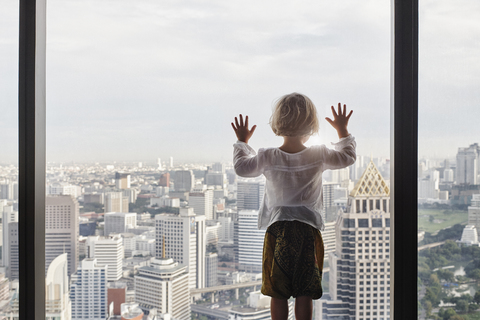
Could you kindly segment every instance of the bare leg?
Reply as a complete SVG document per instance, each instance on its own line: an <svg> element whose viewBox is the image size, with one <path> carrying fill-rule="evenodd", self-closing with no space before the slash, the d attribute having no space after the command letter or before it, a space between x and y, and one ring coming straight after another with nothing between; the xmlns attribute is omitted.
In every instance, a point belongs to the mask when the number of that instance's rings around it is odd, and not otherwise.
<svg viewBox="0 0 480 320"><path fill-rule="evenodd" d="M271 297L271 314L272 320L287 320L288 318L288 300L275 298Z"/></svg>
<svg viewBox="0 0 480 320"><path fill-rule="evenodd" d="M308 296L300 296L295 299L295 314L296 320L312 320L313 309L312 298Z"/></svg>

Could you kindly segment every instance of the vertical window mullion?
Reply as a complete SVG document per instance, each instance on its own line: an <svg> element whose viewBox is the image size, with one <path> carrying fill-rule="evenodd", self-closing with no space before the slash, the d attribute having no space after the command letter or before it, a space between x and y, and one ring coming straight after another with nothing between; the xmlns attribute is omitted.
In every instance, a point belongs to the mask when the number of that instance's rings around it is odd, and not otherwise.
<svg viewBox="0 0 480 320"><path fill-rule="evenodd" d="M19 15L19 97L19 202L19 319L24 320L36 320L45 319L45 167L46 163L45 142L46 133L45 118L45 69L46 47L46 0L20 0Z"/></svg>

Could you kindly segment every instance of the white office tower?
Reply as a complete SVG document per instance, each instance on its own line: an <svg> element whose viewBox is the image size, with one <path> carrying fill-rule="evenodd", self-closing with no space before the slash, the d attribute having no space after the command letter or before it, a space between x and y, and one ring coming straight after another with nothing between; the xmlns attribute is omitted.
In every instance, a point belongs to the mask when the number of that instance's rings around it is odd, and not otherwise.
<svg viewBox="0 0 480 320"><path fill-rule="evenodd" d="M262 201L264 196L265 184L265 178L262 176L258 178L246 178L238 179L237 184L237 206L238 210L259 210Z"/></svg>
<svg viewBox="0 0 480 320"><path fill-rule="evenodd" d="M205 215L206 220L214 220L213 213L213 189L200 190L202 189L193 189L189 194L189 206L193 208L196 215Z"/></svg>
<svg viewBox="0 0 480 320"><path fill-rule="evenodd" d="M261 294L260 291L253 291L255 292L250 292L248 300L248 305L244 306L240 306L234 307L229 311L229 320L270 320L271 316L270 307L271 297ZM294 303L291 299L288 303L288 320L292 320L295 319L294 314Z"/></svg>
<svg viewBox="0 0 480 320"><path fill-rule="evenodd" d="M157 158L157 169L160 171L164 170L163 169L161 158Z"/></svg>
<svg viewBox="0 0 480 320"><path fill-rule="evenodd" d="M115 175L115 183L116 189L129 189L131 186L131 175L127 173L122 173L116 172Z"/></svg>
<svg viewBox="0 0 480 320"><path fill-rule="evenodd" d="M139 267L138 273L135 277L135 301L141 309L146 311L155 308L157 309L157 313L166 314L170 314L172 319L179 320L190 320L191 316L187 266L177 263L171 258L152 258L149 266Z"/></svg>
<svg viewBox="0 0 480 320"><path fill-rule="evenodd" d="M205 288L205 266L206 244L206 233L205 216L201 216L195 215L193 208L188 207L180 209L179 215L162 213L155 216L156 236L156 247L155 258L162 258L162 252L163 240L165 243L166 257L172 258L176 261L186 266L189 274L189 289Z"/></svg>
<svg viewBox="0 0 480 320"><path fill-rule="evenodd" d="M262 272L262 259L264 238L266 230L258 230L258 218L259 210L243 210L238 213L238 256L239 270L247 272L256 273Z"/></svg>
<svg viewBox="0 0 480 320"><path fill-rule="evenodd" d="M174 164L173 161L173 157L170 157L169 160L169 164L170 168L173 168Z"/></svg>
<svg viewBox="0 0 480 320"><path fill-rule="evenodd" d="M124 257L126 258L131 257L133 252L137 249L136 244L137 242L136 235L132 233L123 233L119 235L122 237L122 241L124 249Z"/></svg>
<svg viewBox="0 0 480 320"><path fill-rule="evenodd" d="M479 172L480 160L479 162L480 147L476 142L467 148L459 148L456 158L456 184L478 184L479 182L478 176Z"/></svg>
<svg viewBox="0 0 480 320"><path fill-rule="evenodd" d="M444 182L453 182L454 180L454 171L451 169L449 168L444 170L444 179L443 177Z"/></svg>
<svg viewBox="0 0 480 320"><path fill-rule="evenodd" d="M65 253L60 255L52 261L48 269L46 279L46 298L45 296L46 304L46 320L71 320L71 305L69 287L68 278L69 274L68 265L68 254Z"/></svg>
<svg viewBox="0 0 480 320"><path fill-rule="evenodd" d="M174 185L175 191L180 191L187 192L191 191L194 187L195 183L195 178L193 172L190 170L177 170L179 171L175 171L174 181Z"/></svg>
<svg viewBox="0 0 480 320"><path fill-rule="evenodd" d="M107 192L104 196L104 212L129 212L129 199L123 195L123 192Z"/></svg>
<svg viewBox="0 0 480 320"><path fill-rule="evenodd" d="M9 255L10 251L9 246L10 241L9 238L10 233L9 232L9 223L18 222L18 212L13 210L13 206L9 205L6 205L6 200L0 207L3 209L2 212L2 264L4 267L8 267L10 262Z"/></svg>
<svg viewBox="0 0 480 320"><path fill-rule="evenodd" d="M480 194L473 194L472 197L471 202L471 206L468 207L468 225L472 225L475 226L478 235L480 236L479 232L480 228Z"/></svg>
<svg viewBox="0 0 480 320"><path fill-rule="evenodd" d="M428 175L424 178L418 178L418 199L439 199L439 186L440 176L439 171L435 170L431 170Z"/></svg>
<svg viewBox="0 0 480 320"><path fill-rule="evenodd" d="M97 259L87 258L80 262L79 266L76 273L72 277L70 292L70 296L72 307L72 320L104 320L108 319L107 300L107 279L106 275L107 271L107 266L102 264L97 263Z"/></svg>
<svg viewBox="0 0 480 320"><path fill-rule="evenodd" d="M211 244L216 246L218 243L219 239L219 235L220 223L214 220L207 220L206 223L206 243L207 245Z"/></svg>
<svg viewBox="0 0 480 320"><path fill-rule="evenodd" d="M109 212L104 214L104 236L108 236L112 233L125 233L128 229L132 229L136 228L137 224L137 213L133 212L134 213L122 212Z"/></svg>
<svg viewBox="0 0 480 320"><path fill-rule="evenodd" d="M17 200L18 198L18 182L11 182L7 180L7 182L1 183L0 186L0 199Z"/></svg>
<svg viewBox="0 0 480 320"><path fill-rule="evenodd" d="M218 285L218 255L219 254L210 252L206 254L206 261L205 265L206 269L206 287L210 287Z"/></svg>
<svg viewBox="0 0 480 320"><path fill-rule="evenodd" d="M475 226L473 225L466 225L464 229L462 235L461 240L457 241L457 242L465 244L469 246L474 245L478 246L479 244L477 231Z"/></svg>
<svg viewBox="0 0 480 320"><path fill-rule="evenodd" d="M348 167L340 169L331 171L331 182L334 183L340 183L345 180L347 180L350 178L349 167Z"/></svg>
<svg viewBox="0 0 480 320"><path fill-rule="evenodd" d="M347 212L342 213L336 221L336 251L330 254L329 261L330 270L329 293L330 299L322 299L315 302L316 314L316 319L327 320L335 319L364 320L369 319L386 320L390 318L390 238L389 187L377 169L374 163L370 162L362 176L350 194Z"/></svg>
<svg viewBox="0 0 480 320"><path fill-rule="evenodd" d="M233 243L234 233L234 222L231 217L219 217L218 220L220 224L219 233L219 241L222 242Z"/></svg>
<svg viewBox="0 0 480 320"><path fill-rule="evenodd" d="M79 214L79 205L76 199L69 195L51 195L46 197L45 222L46 229L45 232L45 270L48 270L48 267L55 258L64 253L68 253L68 261L69 275L75 273L78 263L78 250L79 224L78 220Z"/></svg>
<svg viewBox="0 0 480 320"><path fill-rule="evenodd" d="M321 232L322 238L324 245L324 261L327 261L329 257L329 254L335 252L336 248L336 222L326 222L325 225L325 229Z"/></svg>
<svg viewBox="0 0 480 320"><path fill-rule="evenodd" d="M124 249L122 243L122 239L120 235L115 235L115 236L108 238L96 236L89 236L86 241L87 251L87 256L90 258L95 258L99 264L106 265L107 267L107 281L118 281L122 276L122 260L124 256Z"/></svg>
<svg viewBox="0 0 480 320"><path fill-rule="evenodd" d="M18 222L10 222L8 225L8 259L7 276L10 280L19 279L19 254L18 231Z"/></svg>

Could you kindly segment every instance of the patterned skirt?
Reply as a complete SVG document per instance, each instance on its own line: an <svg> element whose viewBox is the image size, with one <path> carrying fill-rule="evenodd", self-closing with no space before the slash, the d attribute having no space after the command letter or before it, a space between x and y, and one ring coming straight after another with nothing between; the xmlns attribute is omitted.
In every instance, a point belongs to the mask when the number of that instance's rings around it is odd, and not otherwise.
<svg viewBox="0 0 480 320"><path fill-rule="evenodd" d="M292 296L295 298L301 296L309 296L315 299L319 299L323 293L321 284L324 255L324 247L322 237L319 230L307 224L297 221L278 221L268 227L264 240L263 257L262 285L261 292L265 295L281 299L288 299Z"/></svg>

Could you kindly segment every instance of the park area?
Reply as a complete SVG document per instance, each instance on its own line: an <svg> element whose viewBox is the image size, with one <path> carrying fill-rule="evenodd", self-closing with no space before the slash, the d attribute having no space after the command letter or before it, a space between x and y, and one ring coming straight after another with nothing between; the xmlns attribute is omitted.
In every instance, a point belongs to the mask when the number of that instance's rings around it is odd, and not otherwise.
<svg viewBox="0 0 480 320"><path fill-rule="evenodd" d="M468 211L445 209L428 209L418 208L418 231L425 231L434 234L440 230L459 224L466 225L468 218Z"/></svg>

